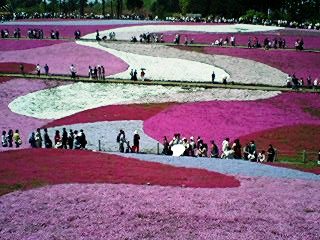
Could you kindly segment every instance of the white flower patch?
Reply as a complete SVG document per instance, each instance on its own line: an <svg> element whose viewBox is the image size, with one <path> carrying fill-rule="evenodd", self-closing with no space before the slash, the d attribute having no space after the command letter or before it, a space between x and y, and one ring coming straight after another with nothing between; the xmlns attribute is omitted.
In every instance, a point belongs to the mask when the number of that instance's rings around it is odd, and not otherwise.
<svg viewBox="0 0 320 240"><path fill-rule="evenodd" d="M174 58L184 59L192 61L196 59L196 61L207 64L217 66L220 68L224 69L230 74L230 78L228 78L228 82L232 81L236 83L249 84L264 84L276 86L284 86L286 83L287 74L275 68L262 63L247 59L222 55L215 55L199 53L200 52L188 51L182 50L158 44L141 44L119 43L102 43L102 45L115 50L155 57L164 56ZM216 79L215 82L222 82L220 79L220 81Z"/></svg>
<svg viewBox="0 0 320 240"><path fill-rule="evenodd" d="M249 100L264 99L276 96L282 92L275 92L227 89L201 89L197 88L187 89L179 87L150 86L123 84L77 83L43 90L27 94L16 99L9 104L9 108L14 112L19 114L42 119L57 119L71 115L85 110L108 105L142 103L185 102L191 102L217 100Z"/></svg>
<svg viewBox="0 0 320 240"><path fill-rule="evenodd" d="M100 32L100 36L108 35L111 31L116 33L116 39L121 40L129 40L133 36L139 37L141 34L149 32L152 33L175 32L192 32L215 33L223 33L254 32L273 31L283 29L285 29L281 27L267 26L246 24L214 25L195 24L191 25L175 25L160 24L156 25L148 25L132 26L116 28ZM97 33L93 33L83 36L84 39L95 39Z"/></svg>
<svg viewBox="0 0 320 240"><path fill-rule="evenodd" d="M146 69L145 74L146 72L145 78L152 80L181 81L204 82L210 82L212 73L214 70L216 77L216 81L221 82L224 77L229 78L229 74L220 68L207 64L199 62L183 59L175 58L171 58L156 56L149 56L126 52L104 47L96 42L89 42L77 41L78 44L91 47L105 51L110 53L126 62L130 67L124 72L109 76L108 78L130 79L130 73L131 69L137 69L138 73L140 73L140 69L142 68Z"/></svg>
<svg viewBox="0 0 320 240"><path fill-rule="evenodd" d="M78 130L83 129L88 143L86 148L92 150L99 150L99 139L100 141L100 146L102 151L115 152L119 152L119 145L116 141L116 138L121 128L125 131L127 141L129 141L131 147L133 144L133 139L134 131L138 130L137 131L140 136L140 152L156 153L157 147L158 142L145 134L143 130L143 121L105 121L101 122L91 123L86 123L67 125L51 128L48 129L48 133L51 139L53 139L56 130L59 130L62 134L62 128L66 128L69 133L69 129ZM160 143L159 146L163 146Z"/></svg>

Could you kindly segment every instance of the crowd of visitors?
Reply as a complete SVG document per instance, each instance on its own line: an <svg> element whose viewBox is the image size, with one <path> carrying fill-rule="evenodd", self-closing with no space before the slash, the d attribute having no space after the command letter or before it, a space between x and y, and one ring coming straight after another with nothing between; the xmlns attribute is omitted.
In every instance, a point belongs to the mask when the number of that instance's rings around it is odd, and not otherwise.
<svg viewBox="0 0 320 240"><path fill-rule="evenodd" d="M100 40L104 41L108 40L115 41L116 41L116 33L114 32L110 32L107 37L107 35L106 35L102 37L100 37L100 33L99 30L96 30L96 40L98 41L102 41Z"/></svg>
<svg viewBox="0 0 320 240"><path fill-rule="evenodd" d="M300 50L300 51L304 50L304 41L302 37L301 39L297 39L295 42L295 48L296 50Z"/></svg>
<svg viewBox="0 0 320 240"><path fill-rule="evenodd" d="M1 29L0 34L1 32L1 38L9 38L10 37L9 34L9 30L7 29Z"/></svg>
<svg viewBox="0 0 320 240"><path fill-rule="evenodd" d="M231 46L235 47L236 45L236 39L234 35L230 36L226 36L225 38L221 38L217 39L214 41L213 41L211 45L214 46L214 45L217 46Z"/></svg>
<svg viewBox="0 0 320 240"><path fill-rule="evenodd" d="M312 79L310 75L306 78L306 82L302 76L300 79L294 74L291 75L289 74L286 81L287 81L286 84L288 88L292 88L293 89L298 90L302 88L306 88L316 90L314 91L318 90L319 82L318 78Z"/></svg>
<svg viewBox="0 0 320 240"><path fill-rule="evenodd" d="M151 33L147 32L147 33L140 34L139 39L139 42L142 43L164 43L164 37L162 33L161 34L155 33ZM136 43L138 40L136 36L132 36L130 40L130 42Z"/></svg>
<svg viewBox="0 0 320 240"><path fill-rule="evenodd" d="M94 79L95 80L105 80L105 69L103 65L99 65L97 66L92 67L90 65L88 71L88 76L90 80Z"/></svg>
<svg viewBox="0 0 320 240"><path fill-rule="evenodd" d="M275 49L280 48L278 49L282 49L286 48L286 41L285 39L280 37L278 38L276 37L271 40L268 37L264 39L264 41L263 46L265 50L268 50L272 48Z"/></svg>
<svg viewBox="0 0 320 240"><path fill-rule="evenodd" d="M105 78L105 70L103 66L98 65L98 67L91 68L91 66L89 66L89 75L90 79L95 79L104 80ZM49 76L49 68L48 64L45 64L43 67L43 73L42 70L42 66L39 64L37 64L34 70L38 77L40 77L41 73L46 74L44 75ZM69 68L69 69L71 76L72 79L75 80L77 76L77 70L75 65L73 64L71 64ZM25 64L21 63L19 65L19 70L21 74L25 74L24 69L24 65Z"/></svg>
<svg viewBox="0 0 320 240"><path fill-rule="evenodd" d="M271 40L267 37L264 39L263 44L263 45L260 43L259 38L255 36L256 37L249 37L247 45L248 48L260 48L262 47L266 50L268 50L272 48L275 49L283 49L287 47L285 39L280 37L278 38L276 37Z"/></svg>
<svg viewBox="0 0 320 240"><path fill-rule="evenodd" d="M11 128L8 132L4 131L2 131L1 141L2 143L2 147L7 147L12 148L14 143L16 148L19 148L22 143L22 142L19 131L17 128L14 133L12 129Z"/></svg>
<svg viewBox="0 0 320 240"><path fill-rule="evenodd" d="M247 44L247 48L262 48L262 46L265 50L274 49L284 49L288 47L286 40L284 37L275 37L271 38L267 37L263 40L262 44L257 36L249 36ZM213 41L211 45L214 46L236 46L236 38L233 34L232 36L221 37ZM293 47L297 50L301 50L300 51L304 50L304 42L303 38L301 38L296 40ZM175 43L179 44L178 40L177 43L175 40Z"/></svg>
<svg viewBox="0 0 320 240"><path fill-rule="evenodd" d="M132 148L130 145L130 141L128 140L127 139L125 133L123 129L120 129L120 130L117 136L116 141L119 145L119 151L122 153L139 153L140 151L140 135L139 135L137 130L134 131L133 140L133 144Z"/></svg>
<svg viewBox="0 0 320 240"><path fill-rule="evenodd" d="M36 131L31 133L28 141L31 147L34 148L47 148L70 149L86 149L87 142L85 133L82 129L79 131L70 129L68 133L66 130L67 129L63 127L61 135L59 130L56 130L53 140L53 142L49 136L47 128L43 129L43 135L41 134L41 130L39 127Z"/></svg>
<svg viewBox="0 0 320 240"><path fill-rule="evenodd" d="M42 29L38 28L29 28L26 33L26 36L30 39L44 39L45 37L44 31ZM8 38L12 37L18 39L22 38L21 37L21 32L20 28L16 28L13 32L13 34L11 37L8 29L2 29L0 30L1 36L1 38ZM58 39L60 38L60 34L58 30L51 30L50 34L50 38L53 39Z"/></svg>
<svg viewBox="0 0 320 240"><path fill-rule="evenodd" d="M50 37L51 39L55 39L59 40L60 36L60 32L58 30L54 31L56 30L51 30Z"/></svg>
<svg viewBox="0 0 320 240"><path fill-rule="evenodd" d="M131 69L130 74L130 79L134 81L137 81L138 79L138 73L136 69L135 70ZM145 75L146 75L145 70L147 69L141 68L140 76L139 76L141 81L142 81L146 80Z"/></svg>
<svg viewBox="0 0 320 240"><path fill-rule="evenodd" d="M40 64L37 64L35 69L37 76L39 76L40 78L41 72L42 66L41 68ZM46 63L43 68L44 69L44 73L47 77L49 74L49 67ZM20 64L20 70L23 75L24 73L24 68L23 64Z"/></svg>
<svg viewBox="0 0 320 240"><path fill-rule="evenodd" d="M137 14L133 13L131 14L123 14L118 18L125 20L152 20L157 21L162 20L170 22L192 22L215 23L242 23L284 27L306 29L311 29L320 30L320 23L304 22L289 21L281 19L276 20L264 19L258 19L257 17L251 18L227 18L223 16L211 16L207 17L193 16L168 16L162 19L157 16L146 15L142 14ZM19 19L43 19L47 18L66 19L112 19L116 17L110 14L102 15L90 13L91 14L85 13L84 17L74 12L73 13L53 12L47 12L41 13L35 12L31 14L24 12L14 12L13 14L7 15L0 15L0 21L7 21Z"/></svg>
<svg viewBox="0 0 320 240"><path fill-rule="evenodd" d="M192 135L189 139L185 138L181 138L181 134L176 133L170 142L165 135L163 141L163 149L162 154L167 155L173 155L173 150L172 150L175 145L180 145L184 147L184 151L181 155L185 156L200 157L206 157L228 159L242 159L251 161L256 162L274 162L276 152L272 145L270 144L267 151L262 150L262 151L258 153L256 145L254 141L251 141L243 147L242 146L239 139L235 139L231 145L230 139L226 138L222 143L221 150L221 154L219 154L219 149L214 140L210 141L209 147L203 140L199 135L196 141Z"/></svg>
<svg viewBox="0 0 320 240"><path fill-rule="evenodd" d="M44 39L44 33L42 29L35 28L31 29L31 28L27 30L27 35L29 39Z"/></svg>

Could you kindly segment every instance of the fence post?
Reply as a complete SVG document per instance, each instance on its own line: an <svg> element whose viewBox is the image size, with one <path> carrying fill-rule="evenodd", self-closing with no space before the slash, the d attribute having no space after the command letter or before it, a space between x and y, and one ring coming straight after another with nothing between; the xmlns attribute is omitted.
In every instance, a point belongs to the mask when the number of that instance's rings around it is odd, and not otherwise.
<svg viewBox="0 0 320 240"><path fill-rule="evenodd" d="M307 161L306 149L305 151L304 149L302 153L303 163L306 163Z"/></svg>
<svg viewBox="0 0 320 240"><path fill-rule="evenodd" d="M98 143L98 148L100 152L101 150L101 140L99 138Z"/></svg>
<svg viewBox="0 0 320 240"><path fill-rule="evenodd" d="M161 154L160 153L160 146L158 142L157 144L157 155Z"/></svg>

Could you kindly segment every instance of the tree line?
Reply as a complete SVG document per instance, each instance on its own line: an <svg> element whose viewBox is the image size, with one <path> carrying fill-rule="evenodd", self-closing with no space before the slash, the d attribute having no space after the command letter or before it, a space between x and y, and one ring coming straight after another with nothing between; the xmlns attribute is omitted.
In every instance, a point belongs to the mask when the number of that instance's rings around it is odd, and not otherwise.
<svg viewBox="0 0 320 240"><path fill-rule="evenodd" d="M199 14L203 17L213 16L214 17L219 16L227 18L238 18L247 14L249 10L264 18L303 22L309 21L314 22L319 21L320 17L320 0L227 0L89 0L0 0L0 13L6 11L15 11L13 12L23 11L28 13L37 12L73 13L76 12L81 16L87 13L93 12L104 16L108 13L112 16L119 18L123 13L127 14L136 13L144 15L157 16L161 18L174 15L185 15L190 13Z"/></svg>

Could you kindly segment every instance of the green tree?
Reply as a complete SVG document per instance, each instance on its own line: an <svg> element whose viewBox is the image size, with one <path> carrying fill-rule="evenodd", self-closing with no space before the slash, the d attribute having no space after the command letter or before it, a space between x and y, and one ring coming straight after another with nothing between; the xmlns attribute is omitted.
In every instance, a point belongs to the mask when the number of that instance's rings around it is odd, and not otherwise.
<svg viewBox="0 0 320 240"><path fill-rule="evenodd" d="M116 0L116 15L118 19L119 19L122 14L123 8L123 0Z"/></svg>
<svg viewBox="0 0 320 240"><path fill-rule="evenodd" d="M105 5L105 0L102 0L102 14L105 18L106 13L105 15L105 9L106 3Z"/></svg>
<svg viewBox="0 0 320 240"><path fill-rule="evenodd" d="M143 0L126 0L126 5L129 10L140 9L144 6L144 4Z"/></svg>
<svg viewBox="0 0 320 240"><path fill-rule="evenodd" d="M187 13L189 8L189 4L190 0L179 0L179 4L182 14L186 14Z"/></svg>
<svg viewBox="0 0 320 240"><path fill-rule="evenodd" d="M163 17L170 14L180 12L180 9L179 0L158 0L154 2L151 7L151 11L156 15L162 18Z"/></svg>
<svg viewBox="0 0 320 240"><path fill-rule="evenodd" d="M84 9L87 4L87 0L79 0L79 12L80 16L82 16L83 18L84 14Z"/></svg>

